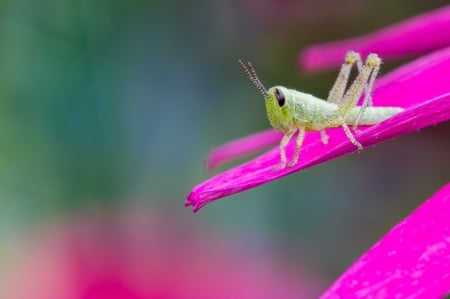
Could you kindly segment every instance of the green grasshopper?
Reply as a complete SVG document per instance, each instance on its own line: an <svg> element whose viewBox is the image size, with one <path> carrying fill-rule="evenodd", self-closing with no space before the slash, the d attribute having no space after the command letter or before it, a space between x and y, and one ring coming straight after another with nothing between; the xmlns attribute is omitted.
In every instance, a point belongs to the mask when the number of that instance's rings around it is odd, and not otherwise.
<svg viewBox="0 0 450 299"><path fill-rule="evenodd" d="M281 86L275 86L266 91L251 63L246 64L239 60L241 66L247 76L264 96L268 119L273 128L285 134L280 143L281 164L273 169L282 169L295 166L298 162L300 150L306 131L320 131L321 139L324 145L328 143L328 137L325 130L329 128L342 127L347 137L360 151L363 147L350 130L349 125L353 125L353 130L357 129L358 125L374 125L402 111L402 107L373 107L371 94L375 80L380 68L381 60L377 54L369 54L363 64L361 57L357 52L349 51L346 56L344 63L326 101L309 94ZM293 159L287 164L285 147L298 130ZM346 90L352 67L356 64L358 71L358 75L350 86ZM364 98L361 106L355 106L363 93Z"/></svg>

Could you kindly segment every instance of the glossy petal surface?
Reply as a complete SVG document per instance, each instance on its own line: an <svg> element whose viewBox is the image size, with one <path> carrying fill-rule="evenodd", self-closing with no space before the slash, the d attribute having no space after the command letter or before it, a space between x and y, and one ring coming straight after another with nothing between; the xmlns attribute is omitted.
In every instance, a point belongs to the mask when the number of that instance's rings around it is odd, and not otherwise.
<svg viewBox="0 0 450 299"><path fill-rule="evenodd" d="M331 298L441 298L450 292L450 183L439 191L396 226L349 268L321 297L322 299Z"/></svg>

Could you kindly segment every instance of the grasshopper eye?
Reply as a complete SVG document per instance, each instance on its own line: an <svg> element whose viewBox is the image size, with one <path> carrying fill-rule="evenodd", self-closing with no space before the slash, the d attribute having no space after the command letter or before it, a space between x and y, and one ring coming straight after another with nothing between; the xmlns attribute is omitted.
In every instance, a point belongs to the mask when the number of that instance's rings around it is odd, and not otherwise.
<svg viewBox="0 0 450 299"><path fill-rule="evenodd" d="M285 103L285 97L281 90L280 91L277 87L275 90L275 95L277 100L280 107L283 107Z"/></svg>

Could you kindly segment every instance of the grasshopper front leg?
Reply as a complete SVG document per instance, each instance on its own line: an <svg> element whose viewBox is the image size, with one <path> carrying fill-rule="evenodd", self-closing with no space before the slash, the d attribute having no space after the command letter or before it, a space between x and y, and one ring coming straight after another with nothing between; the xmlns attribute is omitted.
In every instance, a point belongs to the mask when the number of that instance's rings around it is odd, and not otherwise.
<svg viewBox="0 0 450 299"><path fill-rule="evenodd" d="M288 165L289 168L294 166L297 164L299 157L300 149L304 139L305 133L305 128L301 127L299 127L298 130L299 131L298 134L296 141L296 145L294 154L293 158L289 164Z"/></svg>
<svg viewBox="0 0 450 299"><path fill-rule="evenodd" d="M280 143L279 149L280 149L281 164L272 168L272 170L278 170L286 168L287 161L285 149L286 146L297 130L297 128L294 128L296 129L290 131L284 135Z"/></svg>

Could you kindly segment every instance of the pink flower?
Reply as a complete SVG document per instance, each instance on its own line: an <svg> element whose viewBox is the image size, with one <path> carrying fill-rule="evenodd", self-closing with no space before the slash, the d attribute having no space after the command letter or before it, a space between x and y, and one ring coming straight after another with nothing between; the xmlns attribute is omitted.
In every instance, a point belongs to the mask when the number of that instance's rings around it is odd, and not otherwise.
<svg viewBox="0 0 450 299"><path fill-rule="evenodd" d="M370 53L376 53L385 60L398 57L421 54L450 45L450 5L442 8L414 17L402 22L360 37L314 45L303 50L300 54L298 60L301 67L310 71L337 67L341 64L342 59L348 50L360 52L364 56Z"/></svg>
<svg viewBox="0 0 450 299"><path fill-rule="evenodd" d="M434 298L442 298L450 292L450 182L424 203L388 233L349 268L345 272L320 298Z"/></svg>
<svg viewBox="0 0 450 299"><path fill-rule="evenodd" d="M405 107L404 111L374 126L362 128L360 133L355 136L366 147L394 137L421 129L450 119L450 46L418 59L401 67L377 81L373 94L373 101L375 106L394 106ZM279 163L280 157L278 148L271 150L248 162L221 173L196 186L188 196L185 204L193 206L195 212L208 203L222 197L249 189L340 156L356 151L355 147L345 136L341 128L326 130L330 138L328 145L322 145L318 132L307 132L301 152L298 164L291 168L275 171L271 168ZM208 166L214 167L224 162L248 153L253 150L272 144L280 140L281 134L272 130L268 130L261 133L236 140L215 149L208 159ZM295 140L287 146L286 150L288 158L292 156Z"/></svg>

